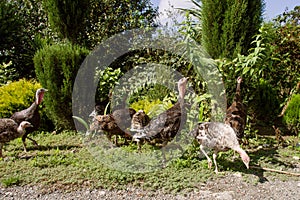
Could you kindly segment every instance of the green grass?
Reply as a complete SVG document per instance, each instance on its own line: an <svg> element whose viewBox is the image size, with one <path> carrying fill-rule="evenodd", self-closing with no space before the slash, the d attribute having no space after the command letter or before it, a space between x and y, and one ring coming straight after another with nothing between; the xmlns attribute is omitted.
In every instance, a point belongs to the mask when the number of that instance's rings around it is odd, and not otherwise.
<svg viewBox="0 0 300 200"><path fill-rule="evenodd" d="M276 174L252 169L247 170L243 164L240 158L233 158L233 152L220 153L218 157L218 166L220 171L226 172L218 175L214 174L213 169L208 169L206 159L197 157L199 153L197 148L191 145L181 157L172 160L166 168L143 173L137 173L116 170L110 168L102 162L101 157L96 158L92 154L92 149L84 145L84 141L80 134L66 131L56 135L49 133L41 133L31 136L39 142L39 147L33 146L29 140L27 143L28 149L27 153L23 152L22 141L19 139L12 141L4 146L3 153L7 158L0 160L0 184L5 187L16 185L33 185L37 184L47 187L60 187L72 189L86 187L95 188L120 189L125 188L129 185L137 186L149 190L154 190L161 189L166 192L184 192L196 189L208 180L221 178L231 173L241 172L246 180L254 175L256 180L250 180L254 184L262 179L265 175L285 179L287 175ZM294 165L297 161L292 158L295 156L300 156L300 149L296 149L291 145L287 147L277 147L275 140L269 137L267 138L260 138L250 141L250 146L245 147L251 158L251 164L260 165L260 166L291 171ZM130 145L121 149L125 152L132 153L136 151L136 145ZM125 168L132 166L121 165L120 166ZM147 147L143 147L143 151L147 151ZM292 138L291 141L299 140L296 138ZM263 146L266 143L271 145Z"/></svg>

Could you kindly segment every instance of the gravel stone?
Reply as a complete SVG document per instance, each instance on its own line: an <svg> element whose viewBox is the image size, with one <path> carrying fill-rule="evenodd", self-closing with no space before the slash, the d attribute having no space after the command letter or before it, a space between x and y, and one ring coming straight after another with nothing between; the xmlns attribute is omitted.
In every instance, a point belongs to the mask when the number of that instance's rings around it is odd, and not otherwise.
<svg viewBox="0 0 300 200"><path fill-rule="evenodd" d="M153 191L142 190L141 188L128 186L125 190L92 189L88 188L75 188L68 192L65 189L48 189L41 186L15 186L6 188L0 186L0 200L30 200L32 199L43 200L63 199L66 200L86 200L90 199L92 200L96 199L105 200L133 200L137 199L150 200L209 200L213 199L224 200L280 200L284 199L295 200L300 200L300 180L288 180L284 181L280 180L269 180L262 182L254 183L250 181L245 181L242 176L234 174L215 180L210 180L193 191L188 193L170 194L165 193L161 190Z"/></svg>

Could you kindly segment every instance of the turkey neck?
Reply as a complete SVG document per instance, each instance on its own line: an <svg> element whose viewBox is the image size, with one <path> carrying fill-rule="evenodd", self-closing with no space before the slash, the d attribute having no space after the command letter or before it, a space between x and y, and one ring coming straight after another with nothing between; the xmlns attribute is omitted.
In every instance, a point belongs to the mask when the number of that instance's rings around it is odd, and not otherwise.
<svg viewBox="0 0 300 200"><path fill-rule="evenodd" d="M41 92L36 94L36 99L35 103L38 105L43 101L44 93L45 92Z"/></svg>
<svg viewBox="0 0 300 200"><path fill-rule="evenodd" d="M20 125L22 124L20 124L17 129L17 132L22 135L26 132L25 131L23 127Z"/></svg>
<svg viewBox="0 0 300 200"><path fill-rule="evenodd" d="M240 85L240 82L237 82L236 91L235 98L234 96L234 101L241 101L240 87L241 83Z"/></svg>
<svg viewBox="0 0 300 200"><path fill-rule="evenodd" d="M186 90L186 81L188 80L185 80L185 82L178 85L179 95L179 100L178 100L181 106L184 102L184 98Z"/></svg>

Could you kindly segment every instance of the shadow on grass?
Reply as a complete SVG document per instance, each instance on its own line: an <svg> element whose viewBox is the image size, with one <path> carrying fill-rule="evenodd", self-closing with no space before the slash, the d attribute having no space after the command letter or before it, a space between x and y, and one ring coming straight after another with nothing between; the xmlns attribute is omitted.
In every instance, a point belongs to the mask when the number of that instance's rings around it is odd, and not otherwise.
<svg viewBox="0 0 300 200"><path fill-rule="evenodd" d="M80 148L82 148L82 146L80 145L41 145L37 146L33 146L27 147L27 153L24 154L26 155L20 156L20 159L25 159L27 160L37 156L38 154L34 151L39 151L43 152L43 156L50 156L54 154L52 153L46 153L45 151L57 150L62 151L76 151Z"/></svg>
<svg viewBox="0 0 300 200"><path fill-rule="evenodd" d="M280 156L278 146L269 145L268 143L267 147L264 148L262 147L249 150L248 154L251 160L250 163L250 169L246 169L246 168L238 154L235 156L234 160L230 159L230 156L223 156L219 157L217 161L219 164L221 169L224 170L228 170L246 173L246 174L250 174L254 175L258 177L260 183L263 183L269 180L265 177L265 170L262 168L267 166L268 165L276 166L280 166L284 168L293 168L294 166L292 163L285 161L280 160L281 154ZM255 166L255 168L251 168L251 166ZM264 165L266 166L261 166Z"/></svg>

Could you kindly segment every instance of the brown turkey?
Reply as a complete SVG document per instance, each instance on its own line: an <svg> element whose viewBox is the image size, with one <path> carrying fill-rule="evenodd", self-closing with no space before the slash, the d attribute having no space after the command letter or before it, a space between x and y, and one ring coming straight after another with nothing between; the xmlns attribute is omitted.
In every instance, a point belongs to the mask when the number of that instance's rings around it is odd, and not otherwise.
<svg viewBox="0 0 300 200"><path fill-rule="evenodd" d="M24 135L26 131L24 130L27 128L33 127L32 126L29 122L25 121L23 121L18 125L14 120L7 118L2 118L4 119L0 119L0 157L3 157L2 150L3 145L8 142Z"/></svg>
<svg viewBox="0 0 300 200"><path fill-rule="evenodd" d="M36 91L35 100L30 107L21 111L14 113L10 118L12 119L19 124L23 121L27 121L31 123L33 127L29 127L26 131L26 133L22 136L22 140L25 152L27 151L25 142L26 138L27 138L33 142L36 146L38 146L37 142L31 138L28 137L28 133L29 134L37 130L39 130L38 129L40 125L40 121L39 106L42 102L44 97L44 95L47 90L48 89L41 88Z"/></svg>
<svg viewBox="0 0 300 200"><path fill-rule="evenodd" d="M150 121L150 117L142 110L137 111L135 114L134 114L132 118L130 131L133 132L139 132L143 131L143 129Z"/></svg>
<svg viewBox="0 0 300 200"><path fill-rule="evenodd" d="M226 112L225 124L227 124L231 126L234 130L237 136L237 138L240 144L242 143L242 140L244 136L244 130L246 125L247 115L247 108L243 102L242 103L241 92L240 86L241 87L242 78L238 76L237 80L237 84L235 96L233 102Z"/></svg>
<svg viewBox="0 0 300 200"><path fill-rule="evenodd" d="M127 139L132 139L131 134L127 129L129 129L131 124L131 121L133 116L136 112L134 109L130 108L125 108L123 109L114 110L112 114L104 115L98 115L94 116L92 123L90 124L90 128L89 132L100 131L104 131L110 141L113 135L115 135L115 145L118 145L117 138L119 136L123 137L126 143Z"/></svg>
<svg viewBox="0 0 300 200"><path fill-rule="evenodd" d="M218 173L218 169L216 160L218 152L223 151L227 151L231 149L240 154L240 157L248 170L250 159L246 152L241 148L239 144L234 130L228 125L223 123L215 122L205 122L199 123L197 125L190 133L200 144L200 149L207 159L209 168L213 165L211 160L207 154L204 149L206 147L214 150L213 157L213 161L215 165L215 173Z"/></svg>
<svg viewBox="0 0 300 200"><path fill-rule="evenodd" d="M147 141L157 140L162 143L162 147L166 146L168 142L172 140L177 134L180 131L182 119L186 118L185 117L184 102L184 97L185 95L187 82L188 78L183 77L178 81L178 85L179 97L177 102L174 106L167 110L161 113L155 118L150 121L148 125L144 127L140 134L133 135L133 140L138 143L138 149L141 150L141 142L146 140ZM164 152L163 155L164 157ZM165 157L164 160L165 162Z"/></svg>

